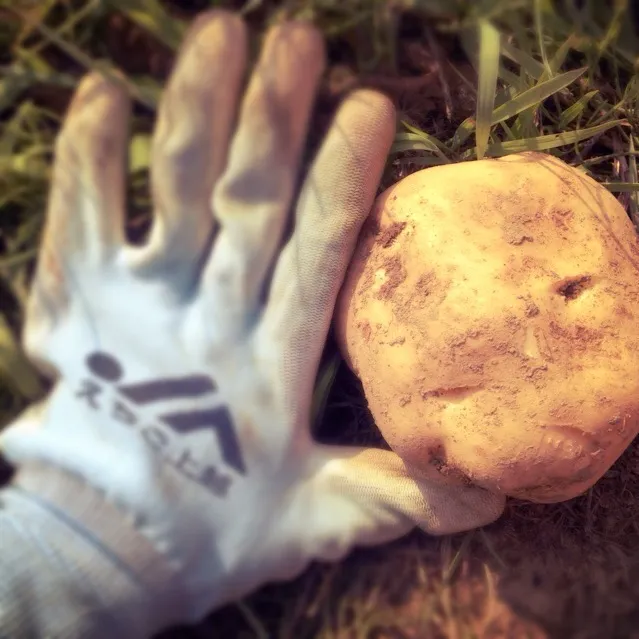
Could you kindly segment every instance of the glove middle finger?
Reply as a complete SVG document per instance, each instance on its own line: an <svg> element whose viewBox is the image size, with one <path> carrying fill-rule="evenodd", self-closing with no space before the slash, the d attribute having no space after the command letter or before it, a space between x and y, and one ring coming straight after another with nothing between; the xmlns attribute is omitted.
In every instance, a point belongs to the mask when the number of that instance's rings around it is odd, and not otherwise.
<svg viewBox="0 0 639 639"><path fill-rule="evenodd" d="M260 58L245 95L237 131L232 141L227 169L216 186L213 199L214 213L221 227L202 281L203 293L210 302L211 310L222 309L225 334L243 330L259 308L261 293L274 256L278 249L291 206L309 119L318 83L325 65L324 46L320 34L310 25L292 22L273 28L267 36Z"/></svg>
<svg viewBox="0 0 639 639"><path fill-rule="evenodd" d="M246 26L239 17L229 12L216 10L203 15L193 25L161 100L153 141L151 177L155 214L152 231L148 243L137 256L137 265L163 275L191 278L196 277L203 252L208 249L214 228L211 200L214 186L226 164L229 143L236 114L246 65L247 49Z"/></svg>

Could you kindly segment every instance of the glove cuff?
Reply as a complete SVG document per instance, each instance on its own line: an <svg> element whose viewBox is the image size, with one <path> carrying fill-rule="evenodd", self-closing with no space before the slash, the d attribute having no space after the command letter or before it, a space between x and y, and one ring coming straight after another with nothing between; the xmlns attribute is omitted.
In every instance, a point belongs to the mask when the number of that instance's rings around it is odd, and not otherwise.
<svg viewBox="0 0 639 639"><path fill-rule="evenodd" d="M46 464L32 462L22 465L13 479L10 489L34 517L42 516L42 542L44 546L55 546L54 551L60 554L67 568L60 577L59 587L72 589L80 594L82 598L95 598L97 609L106 608L105 613L117 622L126 637L145 637L185 620L186 601L177 576L159 550L154 547L151 541L137 530L135 521L97 490L72 473ZM98 636L100 630L92 627L91 636ZM70 577L78 583L67 583Z"/></svg>

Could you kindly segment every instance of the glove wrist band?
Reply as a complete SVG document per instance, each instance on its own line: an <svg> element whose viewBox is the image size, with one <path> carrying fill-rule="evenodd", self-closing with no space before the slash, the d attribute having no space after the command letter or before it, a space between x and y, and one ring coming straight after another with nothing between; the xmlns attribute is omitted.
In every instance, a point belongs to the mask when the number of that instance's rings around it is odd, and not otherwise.
<svg viewBox="0 0 639 639"><path fill-rule="evenodd" d="M147 537L136 529L133 519L84 480L65 470L42 463L29 462L21 466L10 484L14 489L64 524L69 530L69 559L73 561L72 551L76 534L96 548L95 562L81 566L84 574L89 573L91 583L99 583L102 589L111 582L118 583L110 594L102 592L100 597L112 600L111 612L121 619L133 619L136 626L144 623L150 633L184 621L187 605L178 578L166 559ZM121 591L122 582L130 584L130 588ZM105 573L112 573L112 579Z"/></svg>

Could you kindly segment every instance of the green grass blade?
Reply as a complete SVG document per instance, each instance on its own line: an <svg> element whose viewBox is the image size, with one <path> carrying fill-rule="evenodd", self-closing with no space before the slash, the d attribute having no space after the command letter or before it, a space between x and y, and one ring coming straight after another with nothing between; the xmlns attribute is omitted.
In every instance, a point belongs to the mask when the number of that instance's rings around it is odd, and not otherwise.
<svg viewBox="0 0 639 639"><path fill-rule="evenodd" d="M479 24L479 74L476 119L476 151L477 159L481 159L486 152L492 124L492 118L498 77L501 39L498 30L486 20L481 20Z"/></svg>
<svg viewBox="0 0 639 639"><path fill-rule="evenodd" d="M155 36L160 41L174 51L178 49L184 37L187 28L185 23L175 17L168 14L157 0L108 0L108 4L125 15L132 21Z"/></svg>
<svg viewBox="0 0 639 639"><path fill-rule="evenodd" d="M558 127L563 130L572 122L581 116L585 110L585 109L592 98L600 92L597 90L591 90L569 107L562 112L558 123Z"/></svg>
<svg viewBox="0 0 639 639"><path fill-rule="evenodd" d="M624 192L635 193L639 192L639 183L621 182L614 182L602 182L602 185L612 192Z"/></svg>
<svg viewBox="0 0 639 639"><path fill-rule="evenodd" d="M29 73L22 68L21 64L15 64L7 71L3 71L4 76L0 81L0 113L16 104L21 96L33 83L32 79Z"/></svg>
<svg viewBox="0 0 639 639"><path fill-rule="evenodd" d="M543 65L526 53L518 49L507 41L502 41L502 54L518 64L525 70L527 74L537 80L541 77L544 71Z"/></svg>
<svg viewBox="0 0 639 639"><path fill-rule="evenodd" d="M503 121L499 123L499 125L503 130L509 140L514 140L519 138L522 136L517 136L509 126Z"/></svg>
<svg viewBox="0 0 639 639"><path fill-rule="evenodd" d="M500 122L520 113L525 110L538 105L552 95L563 89L575 81L586 71L587 67L571 71L555 76L550 79L539 83L535 86L521 93L493 111L492 118L492 124L494 125Z"/></svg>
<svg viewBox="0 0 639 639"><path fill-rule="evenodd" d="M406 137L412 134L399 134L396 138L392 146L393 152L398 152L408 150L424 150L432 153L436 153L437 149L433 144L416 136ZM393 149L398 149L398 151Z"/></svg>
<svg viewBox="0 0 639 639"><path fill-rule="evenodd" d="M448 150L445 145L434 137L404 121L401 123L408 129L409 133L398 133L395 138L395 143L399 144L412 143L421 143L421 149L430 151L435 154L445 163L449 163L451 161L446 154Z"/></svg>
<svg viewBox="0 0 639 639"><path fill-rule="evenodd" d="M38 250L37 248L32 248L21 253L17 253L7 257L0 258L0 270L6 270L20 266L29 262L37 256Z"/></svg>
<svg viewBox="0 0 639 639"><path fill-rule="evenodd" d="M530 88L493 110L491 118L491 125L495 125L536 105L567 86L580 77L585 72L586 66L584 68L564 73ZM475 128L476 118L472 116L462 122L451 139L450 146L453 151L460 148L472 134ZM585 100L584 107L589 100Z"/></svg>
<svg viewBox="0 0 639 639"><path fill-rule="evenodd" d="M405 140L395 141L392 146L390 152L392 154L396 154L411 151L421 151L436 154L439 163L450 163L450 160L444 156L430 144L426 141L417 139L412 140Z"/></svg>
<svg viewBox="0 0 639 639"><path fill-rule="evenodd" d="M634 138L631 132L629 136L629 148L628 155L629 177L633 184L639 183L639 175L637 165L637 160L635 151ZM637 227L639 212L639 193L633 192L630 197L629 205L630 209L630 215L633 222Z"/></svg>
<svg viewBox="0 0 639 639"><path fill-rule="evenodd" d="M505 68L503 65L500 65L498 74L500 79L508 85L514 88L517 92L521 92L525 90L528 86L522 79L521 77Z"/></svg>
<svg viewBox="0 0 639 639"><path fill-rule="evenodd" d="M128 164L129 172L133 173L142 170L148 169L150 165L151 151L151 136L147 134L138 134L133 136L129 145L129 159Z"/></svg>
<svg viewBox="0 0 639 639"><path fill-rule="evenodd" d="M476 121L475 116L470 116L461 123L455 132L449 143L452 150L455 151L459 149L470 137L475 129Z"/></svg>
<svg viewBox="0 0 639 639"><path fill-rule="evenodd" d="M604 34L602 38L599 39L598 46L600 56L603 56L606 51L618 37L624 19L630 19L626 12L627 8L627 0L613 2L613 14Z"/></svg>
<svg viewBox="0 0 639 639"><path fill-rule="evenodd" d="M507 86L497 90L495 97L494 104L494 109L498 108L505 104L518 95L518 93L522 92L529 87L525 87L519 90L512 86Z"/></svg>
<svg viewBox="0 0 639 639"><path fill-rule="evenodd" d="M571 34L561 45L555 53L549 63L550 70L553 75L561 69L565 62L567 57L574 45L576 40L574 34ZM549 78L543 77L544 80Z"/></svg>
<svg viewBox="0 0 639 639"><path fill-rule="evenodd" d="M24 397L31 400L37 399L41 394L43 390L40 380L33 367L23 353L4 317L0 313L0 378Z"/></svg>
<svg viewBox="0 0 639 639"><path fill-rule="evenodd" d="M314 427L319 427L325 411L330 392L340 367L342 360L341 355L336 350L328 359L322 367L318 375L315 385L312 399L311 416L312 423Z"/></svg>
<svg viewBox="0 0 639 639"><path fill-rule="evenodd" d="M152 109L156 109L157 103L155 93L147 90L147 86L142 84L138 85L130 80L128 76L120 71L113 65L105 61L97 61L93 59L78 47L62 38L53 30L42 23L36 27L42 34L66 54L88 70L100 73L114 82L122 84L127 88L132 96L139 102Z"/></svg>
<svg viewBox="0 0 639 639"><path fill-rule="evenodd" d="M523 139L498 143L489 146L487 150L487 155L495 157L527 151L544 151L563 146L575 144L588 139L621 124L626 124L625 120L615 120L596 126L578 130ZM472 155L472 151L469 151L463 156L469 160Z"/></svg>
<svg viewBox="0 0 639 639"><path fill-rule="evenodd" d="M633 20L623 20L615 44L615 48L621 57L631 62L635 60L639 57L639 34L637 31L637 27Z"/></svg>
<svg viewBox="0 0 639 639"><path fill-rule="evenodd" d="M541 78L548 78L552 77L552 70L549 63L545 45L544 42L544 35L542 13L542 4L545 0L534 0L534 15L535 31L537 36L539 49L542 58L544 70Z"/></svg>

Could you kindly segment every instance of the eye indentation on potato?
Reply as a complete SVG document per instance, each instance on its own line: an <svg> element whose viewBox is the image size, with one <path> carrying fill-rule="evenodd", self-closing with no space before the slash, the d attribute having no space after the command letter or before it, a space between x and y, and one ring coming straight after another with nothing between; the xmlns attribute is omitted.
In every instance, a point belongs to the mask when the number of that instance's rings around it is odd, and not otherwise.
<svg viewBox="0 0 639 639"><path fill-rule="evenodd" d="M448 463L445 447L441 445L438 445L431 448L428 452L429 462L442 476L451 478L462 484L470 485L472 481L464 472Z"/></svg>
<svg viewBox="0 0 639 639"><path fill-rule="evenodd" d="M419 393L423 399L428 399L432 397L441 399L452 402L458 402L477 392L483 388L483 384L479 384L466 385L462 385L451 387L440 387L432 389L423 390Z"/></svg>
<svg viewBox="0 0 639 639"><path fill-rule="evenodd" d="M582 276L568 277L555 284L554 287L555 292L562 296L566 299L566 302L578 298L584 291L593 286L594 282L592 275L580 275Z"/></svg>

